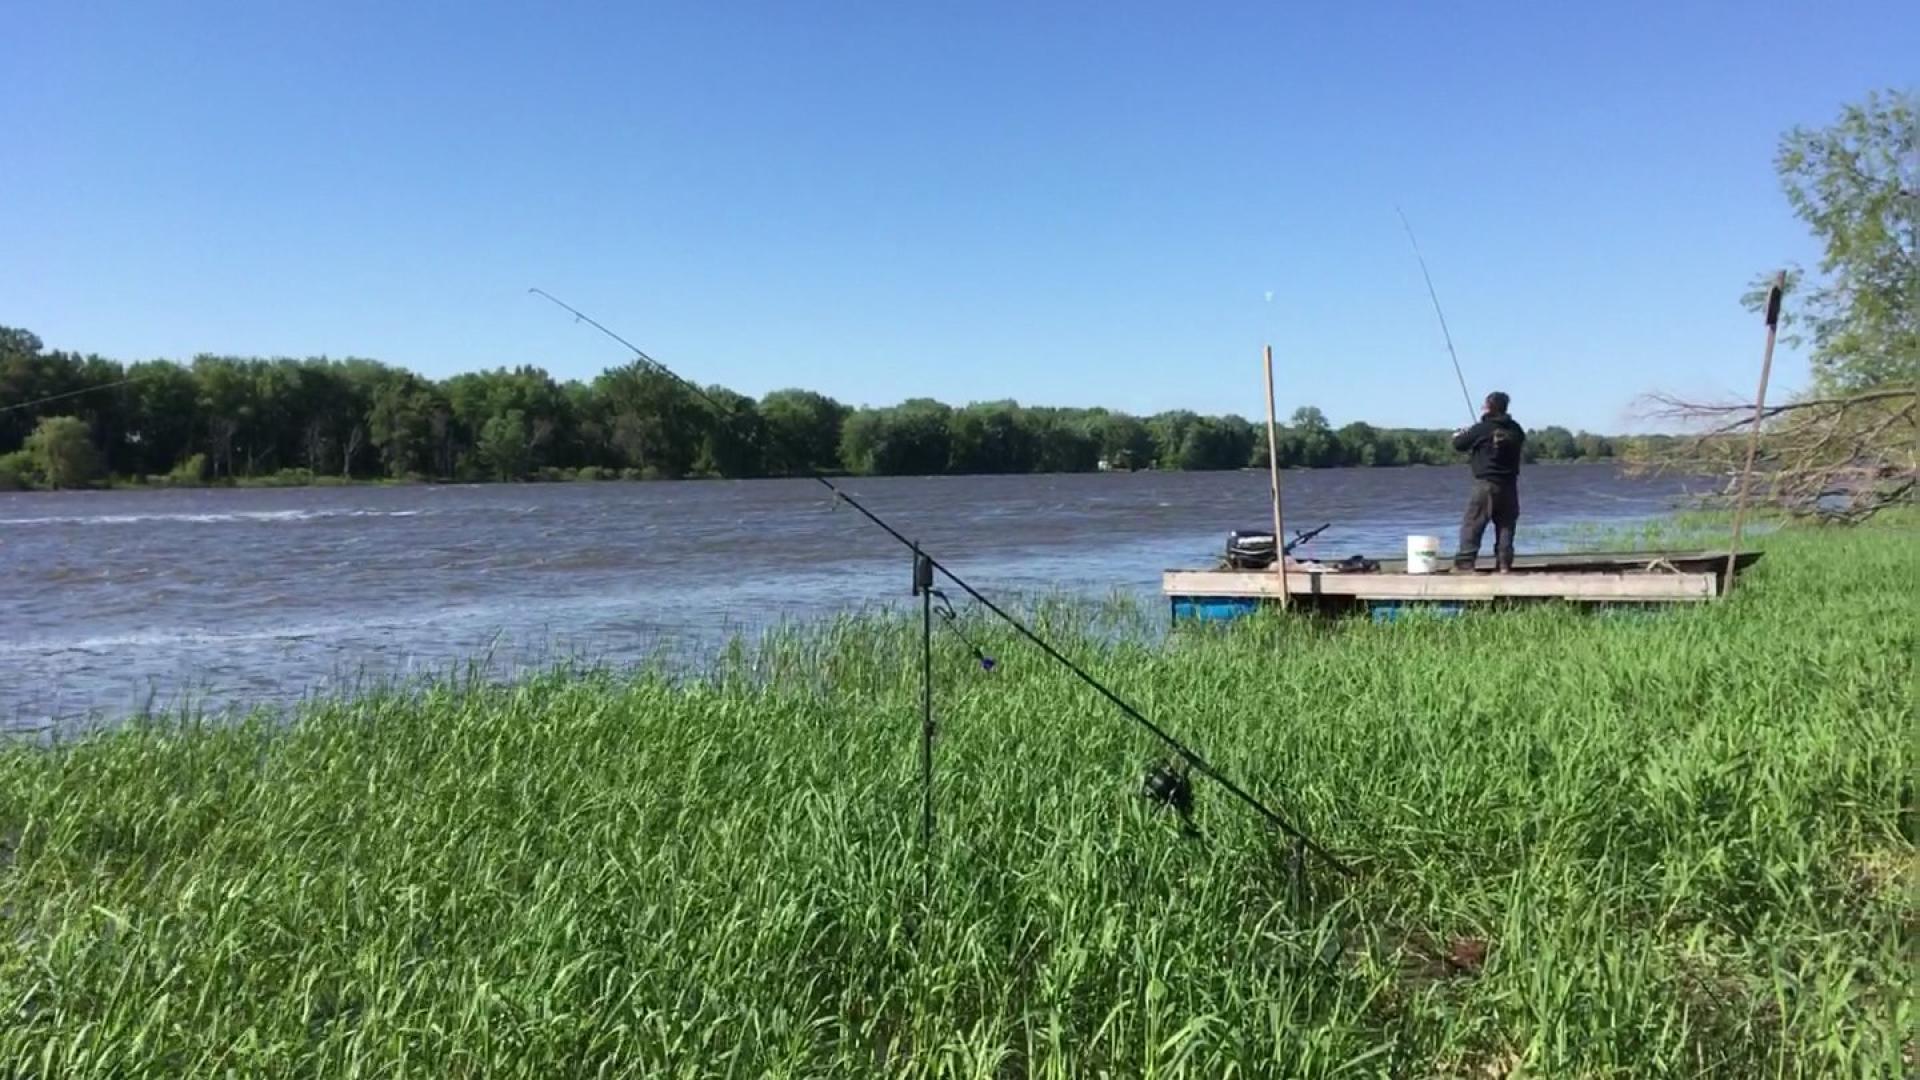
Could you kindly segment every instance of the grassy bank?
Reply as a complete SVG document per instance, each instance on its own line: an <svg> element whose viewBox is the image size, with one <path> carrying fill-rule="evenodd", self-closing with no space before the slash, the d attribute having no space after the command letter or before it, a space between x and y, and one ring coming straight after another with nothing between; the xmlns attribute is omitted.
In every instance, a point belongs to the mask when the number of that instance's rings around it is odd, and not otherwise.
<svg viewBox="0 0 1920 1080"><path fill-rule="evenodd" d="M1309 911L1295 914L1276 839L1202 781L1197 842L1134 795L1153 744L1029 651L980 629L1003 666L984 676L950 637L941 642L940 834L933 892L923 905L917 847L917 642L903 626L850 622L781 638L698 686L608 675L320 704L296 724L131 730L51 751L20 747L0 755L0 1067L6 1075L841 1075L1814 1075L1896 1075L1915 1019L1904 979L1916 925L1912 734L1920 548L1911 529L1884 527L1845 533L1783 531L1731 601L1653 618L1599 618L1548 608L1451 620L1308 627L1276 620L1144 646L1079 644L1124 692L1357 864L1353 882L1317 872Z"/></svg>

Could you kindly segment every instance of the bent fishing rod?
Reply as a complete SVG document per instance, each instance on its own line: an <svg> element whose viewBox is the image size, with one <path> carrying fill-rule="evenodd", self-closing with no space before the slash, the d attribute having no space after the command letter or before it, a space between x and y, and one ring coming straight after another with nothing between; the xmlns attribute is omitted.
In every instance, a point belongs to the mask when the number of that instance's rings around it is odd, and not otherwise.
<svg viewBox="0 0 1920 1080"><path fill-rule="evenodd" d="M1205 775L1281 832L1346 876L1354 875L1352 868L1217 768L1075 662L1019 618L1010 613L822 473L807 464L805 455L790 455L789 462L800 463L799 470L905 548L1025 639L1153 736L1193 770ZM632 352L640 362L697 397L722 417L731 420L735 411L603 324L542 289L533 286L528 292L557 306Z"/></svg>
<svg viewBox="0 0 1920 1080"><path fill-rule="evenodd" d="M1396 205L1395 209L1403 225L1423 275L1424 280L1437 316L1459 385L1472 422L1476 422L1481 418L1467 386L1431 276L1410 224L1404 212Z"/></svg>

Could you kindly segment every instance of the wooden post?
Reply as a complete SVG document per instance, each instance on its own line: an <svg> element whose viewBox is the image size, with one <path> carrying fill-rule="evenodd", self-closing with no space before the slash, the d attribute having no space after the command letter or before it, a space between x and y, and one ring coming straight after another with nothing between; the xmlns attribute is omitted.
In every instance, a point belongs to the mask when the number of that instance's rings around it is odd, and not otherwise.
<svg viewBox="0 0 1920 1080"><path fill-rule="evenodd" d="M1734 585L1736 561L1739 552L1751 476L1757 453L1757 446L1765 411L1766 396L1786 275L1784 271L1777 273L1768 293L1765 315L1766 335L1754 413L1744 466L1740 477L1722 595L1730 594Z"/></svg>
<svg viewBox="0 0 1920 1080"><path fill-rule="evenodd" d="M1267 425L1271 498L1275 549L1275 569L1280 581L1280 602L1283 609L1289 607L1290 599L1285 568L1286 557L1278 460L1274 384L1273 358L1271 345L1266 345L1263 352L1266 387Z"/></svg>

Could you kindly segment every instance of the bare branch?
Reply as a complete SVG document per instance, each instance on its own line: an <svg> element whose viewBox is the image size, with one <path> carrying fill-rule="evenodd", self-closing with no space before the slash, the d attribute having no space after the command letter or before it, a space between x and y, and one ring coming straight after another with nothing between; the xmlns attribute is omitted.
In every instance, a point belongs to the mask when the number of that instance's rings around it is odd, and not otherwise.
<svg viewBox="0 0 1920 1080"><path fill-rule="evenodd" d="M1666 419L1705 419L1740 414L1715 431L1721 433L1737 430L1755 422L1752 405L1745 403L1714 403L1694 402L1664 394L1652 394L1643 399L1652 406L1651 416ZM1883 400L1920 399L1920 387L1908 386L1864 392L1848 396L1799 399L1766 407L1759 415L1761 422L1781 415L1813 409L1833 408L1846 409Z"/></svg>
<svg viewBox="0 0 1920 1080"><path fill-rule="evenodd" d="M1796 515L1838 522L1861 522L1886 507L1912 500L1920 464L1920 441L1915 438L1916 415L1920 413L1920 388L1905 384L1847 395L1800 399L1771 407L1762 413L1755 458L1755 502ZM1755 430L1752 405L1696 403L1661 395L1650 399L1668 416L1706 421L1708 426L1688 437L1658 445L1632 463L1637 472L1736 476L1747 444L1743 433ZM1709 503L1729 502L1738 488L1730 479L1724 491L1706 498Z"/></svg>

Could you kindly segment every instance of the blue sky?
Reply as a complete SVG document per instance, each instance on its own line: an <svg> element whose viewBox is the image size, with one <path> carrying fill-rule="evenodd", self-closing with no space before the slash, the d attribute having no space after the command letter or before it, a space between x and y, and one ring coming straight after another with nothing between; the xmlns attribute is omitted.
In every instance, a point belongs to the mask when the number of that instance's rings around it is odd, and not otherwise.
<svg viewBox="0 0 1920 1080"><path fill-rule="evenodd" d="M374 356L433 375L520 362L583 378L624 357L524 291L537 283L596 315L688 375L754 393L800 384L861 404L919 396L1261 414L1260 343L1276 345L1282 408L1317 403L1335 420L1449 426L1465 412L1395 204L1413 219L1474 390L1509 389L1522 422L1626 430L1645 391L1751 394L1762 334L1736 298L1757 271L1818 254L1780 195L1770 160L1782 129L1829 120L1845 100L1920 80L1920 15L1910 4L1306 5L828 4L156 3L17 3L0 12L0 107L8 165L0 171L0 323L30 327L52 345L132 359L200 353ZM1806 367L1788 354L1777 378L1791 387Z"/></svg>

